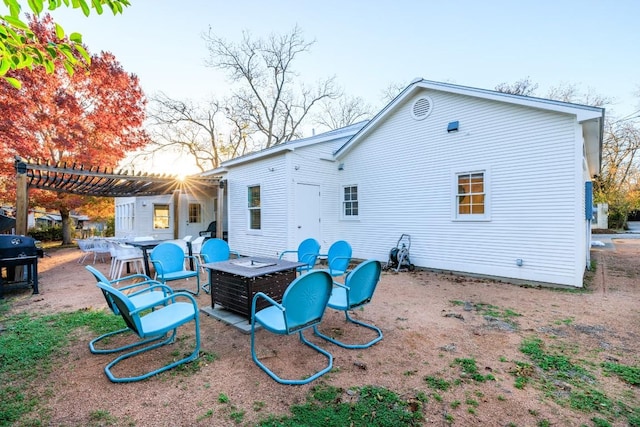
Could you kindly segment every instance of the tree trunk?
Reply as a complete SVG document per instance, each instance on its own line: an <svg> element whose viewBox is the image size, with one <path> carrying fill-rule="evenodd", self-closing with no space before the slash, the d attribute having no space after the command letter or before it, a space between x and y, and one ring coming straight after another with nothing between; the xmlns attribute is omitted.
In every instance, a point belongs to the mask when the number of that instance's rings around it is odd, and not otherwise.
<svg viewBox="0 0 640 427"><path fill-rule="evenodd" d="M60 208L60 212L62 224L62 245L69 245L72 243L71 226L70 217L70 213L69 209L65 208Z"/></svg>

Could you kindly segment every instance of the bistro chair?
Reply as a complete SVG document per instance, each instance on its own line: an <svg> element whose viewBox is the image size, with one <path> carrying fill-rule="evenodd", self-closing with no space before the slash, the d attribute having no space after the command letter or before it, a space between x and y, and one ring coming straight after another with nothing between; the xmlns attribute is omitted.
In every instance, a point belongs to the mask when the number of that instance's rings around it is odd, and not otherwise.
<svg viewBox="0 0 640 427"><path fill-rule="evenodd" d="M109 281L100 271L91 266L84 266L95 278L97 283L102 282L108 284L113 287L124 282L130 282L133 280L142 280L142 281L127 285L118 287L119 290L127 293L132 304L136 307L142 307L156 304L158 301L162 301L166 296L173 293L171 288L142 274L137 274ZM91 353L96 354L105 354L117 352L149 343L162 338L162 336L140 341L110 349L96 348L96 344L104 339L128 332L132 332L131 328L127 327L119 330L106 333L90 341L89 346ZM103 291L108 306L114 314L118 315L119 311L113 300Z"/></svg>
<svg viewBox="0 0 640 427"><path fill-rule="evenodd" d="M381 265L379 261L375 260L367 260L360 264L347 275L344 284L335 283L327 306L336 310L344 311L347 322L351 322L377 332L377 336L369 342L362 344L348 344L328 336L320 332L316 326L314 326L314 333L318 336L339 346L350 349L357 349L368 348L383 338L383 333L378 327L353 319L349 314L349 312L368 304L371 300L377 285L380 279L381 269Z"/></svg>
<svg viewBox="0 0 640 427"><path fill-rule="evenodd" d="M227 242L218 238L212 238L206 240L202 245L200 252L200 257L204 263L216 262L229 260L232 254L237 258L240 258L240 254L236 251L231 250ZM210 283L205 283L202 287L206 293L210 293Z"/></svg>
<svg viewBox="0 0 640 427"><path fill-rule="evenodd" d="M109 276L112 280L120 278L122 276L124 268L127 267L127 273L132 266L138 274L139 273L144 270L144 260L142 251L138 248L120 243L110 241L109 243L111 258L111 266Z"/></svg>
<svg viewBox="0 0 640 427"><path fill-rule="evenodd" d="M195 295L199 295L200 286L199 264L196 257L185 255L183 247L171 242L163 242L155 247L149 255L150 262L152 262L156 272L156 279L165 284L170 281L180 280L194 278L196 279L196 292L186 289L180 291L185 291ZM194 263L194 270L189 270L185 268L185 259L191 259Z"/></svg>
<svg viewBox="0 0 640 427"><path fill-rule="evenodd" d="M283 295L281 304L264 293L260 291L253 296L251 310L251 352L253 361L274 380L282 384L305 384L314 380L332 369L333 361L332 354L307 340L303 335L303 331L320 323L325 311L332 287L332 277L324 271L314 271L297 278L288 286ZM256 325L260 325L267 331L279 335L290 335L298 332L300 341L325 356L329 362L326 367L303 379L283 379L266 366L258 357L255 350L255 335ZM269 305L256 313L256 305L259 299L264 299ZM287 350L283 350L284 355Z"/></svg>
<svg viewBox="0 0 640 427"><path fill-rule="evenodd" d="M350 244L344 240L340 240L333 243L330 247L327 254L320 255L327 258L327 269L325 269L333 278L341 277L347 274L352 254L352 249Z"/></svg>
<svg viewBox="0 0 640 427"><path fill-rule="evenodd" d="M121 355L106 365L104 369L107 376L112 382L132 382L141 380L198 358L200 345L199 310L195 298L187 293L173 293L154 303L143 306L136 306L129 297L119 290L104 282L100 282L96 285L101 289L108 299L112 301L125 322L141 339L150 339L158 342ZM195 325L195 343L194 350L187 356L176 361L172 354L170 362L163 366L140 375L130 376L116 376L112 371L114 367L124 360L145 352L173 343L179 327L192 321ZM177 353L182 353L182 349L177 349ZM189 301L181 301L185 298ZM139 366L145 364L140 362Z"/></svg>
<svg viewBox="0 0 640 427"><path fill-rule="evenodd" d="M301 274L309 271L314 268L320 251L320 245L316 239L309 238L302 241L299 245L297 250L285 250L280 254L279 259L281 259L287 254L297 254L297 261L305 264L305 265L297 268L297 272Z"/></svg>

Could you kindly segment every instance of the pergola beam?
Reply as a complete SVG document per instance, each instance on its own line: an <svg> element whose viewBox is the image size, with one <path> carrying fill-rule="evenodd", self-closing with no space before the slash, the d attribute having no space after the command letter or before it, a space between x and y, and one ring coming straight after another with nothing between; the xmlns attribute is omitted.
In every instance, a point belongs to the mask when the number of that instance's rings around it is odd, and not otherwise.
<svg viewBox="0 0 640 427"><path fill-rule="evenodd" d="M74 163L70 168L64 163L53 166L48 163L44 164L38 161L32 161L16 156L15 161L17 190L16 211L16 234L26 235L27 229L28 199L28 188L34 188L78 195L102 197L125 197L148 196L170 194L183 189L187 189L191 191L201 191L212 188L219 188L220 177L206 177L192 176L181 179L176 176L161 174L128 173L121 170L116 173L105 168L101 172L100 167L85 169L83 165L78 166Z"/></svg>

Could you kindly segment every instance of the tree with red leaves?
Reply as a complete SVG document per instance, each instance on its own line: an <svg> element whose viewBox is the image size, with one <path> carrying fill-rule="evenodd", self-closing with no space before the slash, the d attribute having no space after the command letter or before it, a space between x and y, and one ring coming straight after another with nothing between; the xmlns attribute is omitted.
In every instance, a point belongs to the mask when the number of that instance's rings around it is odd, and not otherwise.
<svg viewBox="0 0 640 427"><path fill-rule="evenodd" d="M129 153L146 145L150 141L143 128L146 100L136 76L126 72L111 53L103 52L91 56L91 64L87 72L77 72L71 75L62 68L56 68L52 74L41 68L13 70L7 73L23 82L20 90L0 81L0 163L0 188L4 187L5 199L15 200L15 178L14 159L16 155L26 158L36 159L54 164L62 163L84 165L95 165L112 168ZM71 244L70 211L82 205L83 197L37 190L30 193L31 205L60 210L63 223L63 244ZM29 28L42 40L55 40L55 24L50 16L46 15L41 19L30 17Z"/></svg>

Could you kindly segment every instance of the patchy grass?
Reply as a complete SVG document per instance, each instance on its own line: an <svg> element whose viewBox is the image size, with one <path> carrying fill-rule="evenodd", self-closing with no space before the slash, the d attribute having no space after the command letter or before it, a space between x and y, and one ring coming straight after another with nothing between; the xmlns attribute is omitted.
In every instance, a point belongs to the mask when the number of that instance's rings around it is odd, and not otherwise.
<svg viewBox="0 0 640 427"><path fill-rule="evenodd" d="M341 399L343 390L329 385L320 385L313 389L308 400L305 404L291 406L292 415L283 417L269 417L257 425L264 427L292 427L296 426L319 427L336 427L351 426L356 427L383 426L396 427L421 425L423 419L420 406L412 406L393 392L384 388L369 386L351 389L351 392L355 394L351 402L346 402Z"/></svg>
<svg viewBox="0 0 640 427"><path fill-rule="evenodd" d="M75 329L88 326L96 335L124 327L124 321L108 312L87 310L35 317L24 314L4 318L7 308L3 305L0 321L5 329L0 336L0 426L11 425L18 421L29 425L27 415L38 407L39 397L33 394L31 385L45 377L51 371L53 358L62 352L73 338ZM92 416L102 417L108 415L97 410ZM33 425L40 425L35 420ZM39 421L46 418L46 414Z"/></svg>

